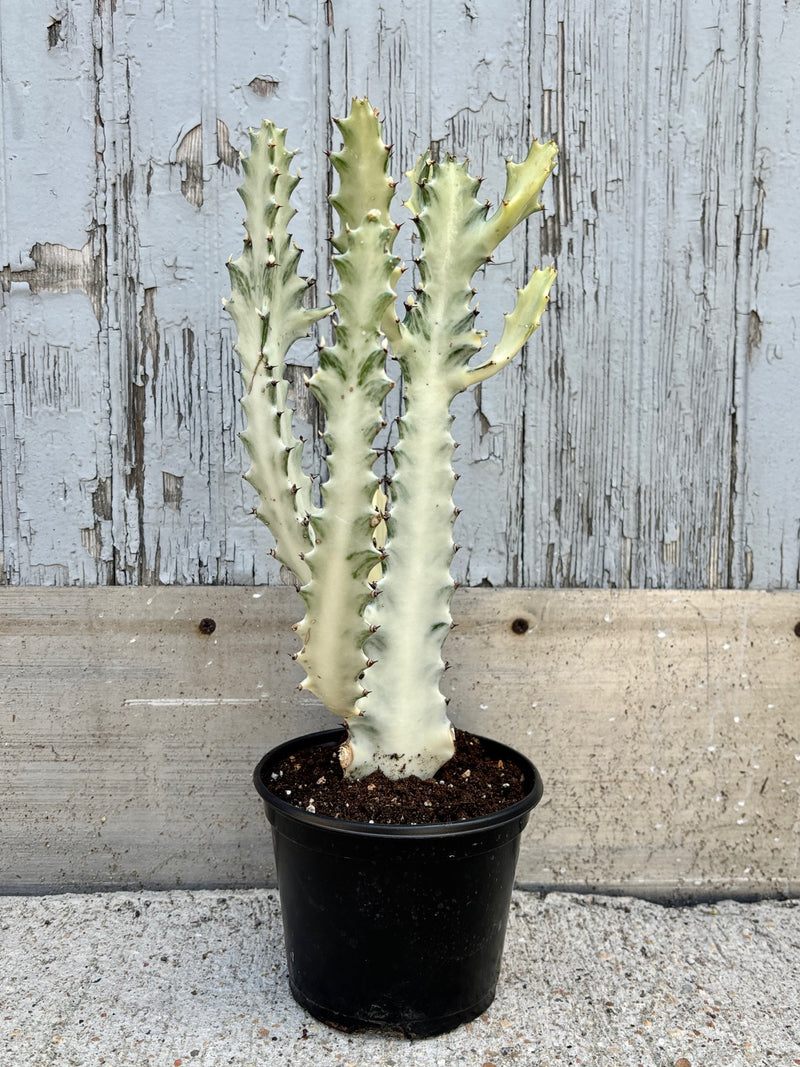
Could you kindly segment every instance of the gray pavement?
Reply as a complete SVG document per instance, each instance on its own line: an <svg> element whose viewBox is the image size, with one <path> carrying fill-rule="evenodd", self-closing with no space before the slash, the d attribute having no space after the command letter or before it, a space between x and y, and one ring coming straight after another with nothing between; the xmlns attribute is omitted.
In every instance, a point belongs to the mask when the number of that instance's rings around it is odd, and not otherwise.
<svg viewBox="0 0 800 1067"><path fill-rule="evenodd" d="M418 1043L387 1036L344 1035L315 1022L293 1002L286 986L278 896L275 890L185 891L0 898L0 1067L113 1065L120 1067L267 1067L287 1064L297 1067L500 1067L507 1065L622 1067L701 1067L800 1064L800 902L723 903L676 908L625 898L515 892L498 997L484 1017L450 1034Z"/></svg>

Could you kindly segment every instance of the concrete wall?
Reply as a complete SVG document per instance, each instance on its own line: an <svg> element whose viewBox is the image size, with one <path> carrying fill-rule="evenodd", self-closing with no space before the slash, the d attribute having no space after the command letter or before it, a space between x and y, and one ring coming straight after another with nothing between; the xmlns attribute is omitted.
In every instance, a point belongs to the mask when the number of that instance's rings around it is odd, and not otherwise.
<svg viewBox="0 0 800 1067"><path fill-rule="evenodd" d="M525 833L517 877L525 885L613 890L661 898L799 894L800 890L800 638L800 595L730 592L463 590L456 595L446 686L456 724L510 742L533 758L545 781L545 794ZM2 840L0 890L264 884L274 875L266 819L250 780L255 763L271 744L336 722L313 699L294 688L301 675L291 658L299 600L289 589L0 590L0 693L0 777ZM214 633L202 633L199 622L212 618Z"/></svg>

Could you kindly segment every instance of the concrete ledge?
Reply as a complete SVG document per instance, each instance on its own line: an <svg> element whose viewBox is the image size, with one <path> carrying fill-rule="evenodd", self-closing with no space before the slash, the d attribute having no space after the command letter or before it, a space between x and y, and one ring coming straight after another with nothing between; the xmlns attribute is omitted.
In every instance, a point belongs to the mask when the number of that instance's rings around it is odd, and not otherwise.
<svg viewBox="0 0 800 1067"><path fill-rule="evenodd" d="M800 896L800 841L796 829L800 788L800 643L794 631L800 616L800 593L464 589L453 600L458 626L448 640L446 683L456 724L512 744L534 759L545 781L545 795L524 836L517 874L520 885L668 898ZM0 813L4 852L0 892L246 887L268 884L273 865L264 815L250 782L253 765L273 743L333 723L312 695L295 692L300 669L290 660L299 601L293 589L212 588L0 589Z"/></svg>
<svg viewBox="0 0 800 1067"><path fill-rule="evenodd" d="M344 1065L348 1067L498 1067L507 1063L601 1067L650 1067L752 1065L800 1063L800 901L716 904L677 909L633 899L515 892L499 994L486 1016L451 1034L417 1043L389 1037L342 1035L315 1022L292 1001L286 984L278 896L270 890L0 897L0 939L3 964L0 1057L3 1067L42 1067L49 1065L135 1067L244 1067Z"/></svg>

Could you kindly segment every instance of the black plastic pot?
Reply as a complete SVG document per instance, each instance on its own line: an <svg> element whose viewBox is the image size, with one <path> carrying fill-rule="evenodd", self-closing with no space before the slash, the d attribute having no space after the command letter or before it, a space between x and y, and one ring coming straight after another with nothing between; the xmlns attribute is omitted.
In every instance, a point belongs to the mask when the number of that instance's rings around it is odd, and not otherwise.
<svg viewBox="0 0 800 1067"><path fill-rule="evenodd" d="M291 991L295 999L315 1017L341 1030L387 1029L416 1039L442 1033L480 1015L495 997L521 832L542 794L541 778L530 760L504 745L486 740L485 745L499 759L512 759L525 771L526 798L498 813L456 823L415 826L347 822L299 810L270 792L272 768L288 755L318 745L340 746L344 731L337 730L303 736L273 749L260 761L253 777L272 827Z"/></svg>

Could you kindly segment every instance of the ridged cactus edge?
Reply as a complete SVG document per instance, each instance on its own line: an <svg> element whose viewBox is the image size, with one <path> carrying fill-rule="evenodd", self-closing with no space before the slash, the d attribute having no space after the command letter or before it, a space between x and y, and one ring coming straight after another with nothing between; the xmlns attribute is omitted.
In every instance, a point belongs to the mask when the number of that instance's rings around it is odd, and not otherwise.
<svg viewBox="0 0 800 1067"><path fill-rule="evenodd" d="M481 359L485 336L475 329L473 277L509 233L542 206L538 196L556 161L556 144L534 142L523 163L507 162L504 196L495 212L478 199L480 184L463 164L450 157L437 163L425 153L407 175L410 191L404 203L419 237L417 288L398 317L395 286L405 267L392 250L399 227L390 214L395 193L378 114L366 99L355 99L348 116L337 122L343 144L330 158L340 184L330 199L341 226L331 241L338 284L328 307L308 308L306 295L313 281L299 274L300 251L291 239L291 195L297 183L285 131L266 121L250 134L250 153L243 158L246 238L241 256L228 264L232 293L226 305L236 326L246 428L242 436L251 464L245 476L258 494L256 513L275 536L274 555L293 573L306 609L295 629L302 645L295 657L306 673L300 688L313 692L347 726L348 737L339 754L346 774L358 778L379 769L391 778L432 776L454 753L454 733L440 685L445 665L441 648L451 628L454 486L451 403L459 393L497 373L517 355L540 322L555 275L554 268L537 269L521 290L488 359ZM303 442L295 437L286 359L290 348L331 314L333 343L319 342L319 365L307 384L324 412L327 476L316 504L302 464ZM399 361L403 393L391 481L377 477L375 441L384 424L383 402L394 385L386 370L389 357Z"/></svg>

